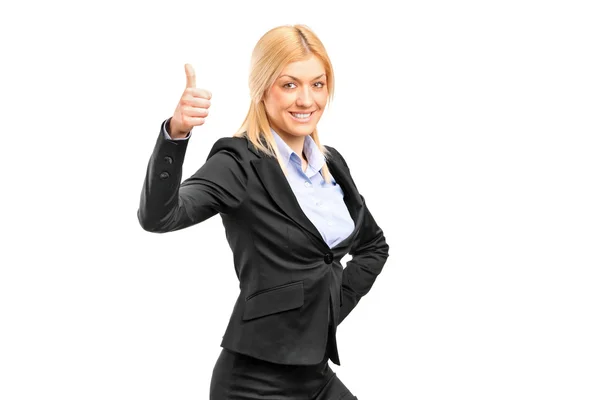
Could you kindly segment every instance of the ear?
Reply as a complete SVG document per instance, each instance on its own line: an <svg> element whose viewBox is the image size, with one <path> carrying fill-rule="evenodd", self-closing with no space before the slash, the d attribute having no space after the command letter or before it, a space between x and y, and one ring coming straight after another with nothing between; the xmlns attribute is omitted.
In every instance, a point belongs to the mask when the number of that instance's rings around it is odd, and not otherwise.
<svg viewBox="0 0 600 400"><path fill-rule="evenodd" d="M261 106L266 112L266 106L265 102L266 100L266 96L267 95L263 94L263 97L256 102L256 106L260 107Z"/></svg>
<svg viewBox="0 0 600 400"><path fill-rule="evenodd" d="M268 100L270 93L273 87L274 83L272 83L263 93L261 100L261 101L265 102L264 101Z"/></svg>

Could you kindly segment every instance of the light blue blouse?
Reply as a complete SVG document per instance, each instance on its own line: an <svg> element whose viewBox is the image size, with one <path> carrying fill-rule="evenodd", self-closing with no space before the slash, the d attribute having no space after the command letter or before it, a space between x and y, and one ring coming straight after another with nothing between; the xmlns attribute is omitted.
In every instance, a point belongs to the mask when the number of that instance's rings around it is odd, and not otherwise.
<svg viewBox="0 0 600 400"><path fill-rule="evenodd" d="M344 195L341 188L332 176L331 183L327 184L321 174L321 170L325 164L325 158L314 141L309 135L305 137L303 150L308 162L305 173L302 169L301 157L288 146L275 131L271 129L277 143L278 149L288 170L287 179L304 213L321 234L325 242L332 248L349 236L354 229L354 223L343 199Z"/></svg>

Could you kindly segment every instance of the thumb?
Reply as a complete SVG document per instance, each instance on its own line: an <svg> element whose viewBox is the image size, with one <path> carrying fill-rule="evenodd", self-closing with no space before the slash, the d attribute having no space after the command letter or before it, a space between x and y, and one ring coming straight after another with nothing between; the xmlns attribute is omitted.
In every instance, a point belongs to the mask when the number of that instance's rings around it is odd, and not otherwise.
<svg viewBox="0 0 600 400"><path fill-rule="evenodd" d="M186 82L186 88L195 88L196 86L196 79L195 72L191 64L185 64Z"/></svg>

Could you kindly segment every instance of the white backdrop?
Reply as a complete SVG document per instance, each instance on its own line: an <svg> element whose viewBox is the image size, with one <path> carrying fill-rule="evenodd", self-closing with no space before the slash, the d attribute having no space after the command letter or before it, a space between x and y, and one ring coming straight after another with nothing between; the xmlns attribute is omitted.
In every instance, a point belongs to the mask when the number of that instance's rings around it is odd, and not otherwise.
<svg viewBox="0 0 600 400"><path fill-rule="evenodd" d="M277 25L303 23L316 31L329 51L336 75L336 95L319 126L324 143L336 147L349 163L353 176L390 245L390 258L374 286L338 329L341 366L329 365L358 399L476 399L600 399L600 156L600 41L599 14L591 1L452 1L285 2L257 0L245 3L194 1L148 2L32 2L0 6L2 53L0 88L3 135L1 147L3 231L0 279L0 399L33 399L208 399L210 377L239 287L219 216L178 233L154 234L143 231L135 217L146 167L162 122L171 115L185 86L184 63L195 66L198 86L213 91L209 121L193 133L183 169L184 179L200 167L217 138L232 135L244 118L249 102L247 79L251 51L262 34Z"/></svg>

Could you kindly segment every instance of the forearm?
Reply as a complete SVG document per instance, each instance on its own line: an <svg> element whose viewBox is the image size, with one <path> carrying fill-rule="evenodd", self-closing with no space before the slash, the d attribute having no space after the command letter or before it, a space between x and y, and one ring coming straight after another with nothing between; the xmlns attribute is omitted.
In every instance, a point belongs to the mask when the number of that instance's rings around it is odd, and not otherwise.
<svg viewBox="0 0 600 400"><path fill-rule="evenodd" d="M154 149L149 161L140 200L140 205L137 213L139 222L144 229L151 232L162 233L180 229L193 224L188 216L179 196L179 187L182 176L182 167L188 142L188 139L170 139L165 127L169 120L163 122L163 124Z"/></svg>

